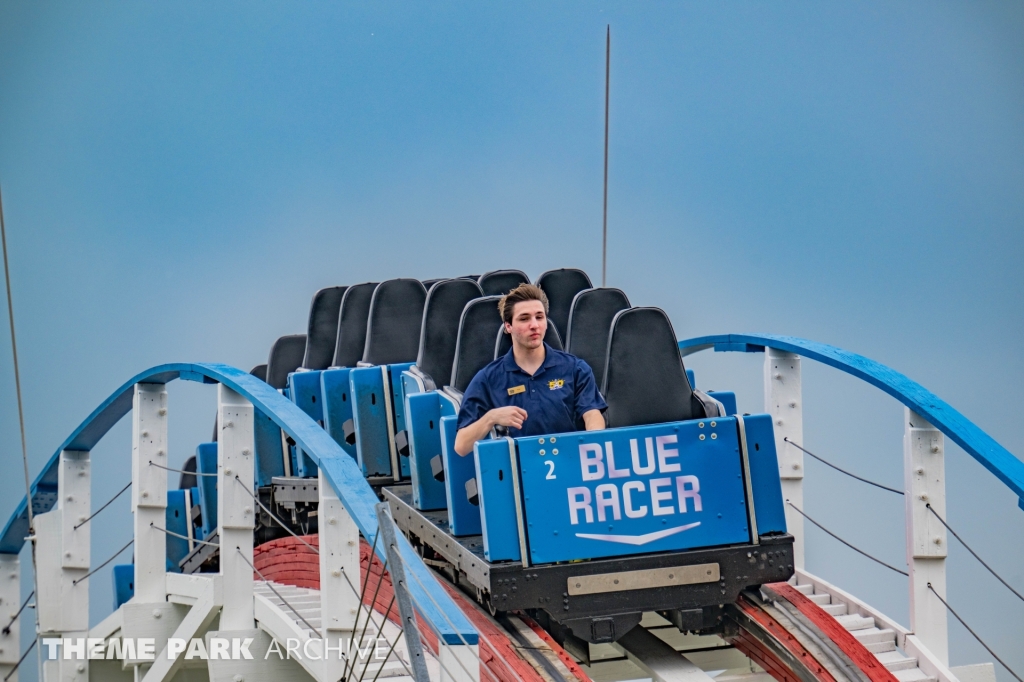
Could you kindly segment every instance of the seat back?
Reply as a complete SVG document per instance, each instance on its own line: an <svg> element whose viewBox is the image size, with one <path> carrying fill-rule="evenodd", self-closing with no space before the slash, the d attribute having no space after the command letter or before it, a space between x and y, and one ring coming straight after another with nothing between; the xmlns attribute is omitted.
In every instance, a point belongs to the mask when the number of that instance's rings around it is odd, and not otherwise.
<svg viewBox="0 0 1024 682"><path fill-rule="evenodd" d="M454 361L459 328L463 310L470 301L483 296L478 283L465 279L453 279L439 281L430 290L427 296L422 319L419 348L415 366L433 381L434 389L451 384L451 374Z"/></svg>
<svg viewBox="0 0 1024 682"><path fill-rule="evenodd" d="M598 386L602 386L608 349L608 340L612 320L618 312L630 307L628 299L621 290L610 288L585 289L575 295L569 313L566 343L566 351L584 360L592 369Z"/></svg>
<svg viewBox="0 0 1024 682"><path fill-rule="evenodd" d="M373 365L381 365L414 362L417 356L426 291L421 282L414 279L394 279L380 283L373 292L367 322L365 343L361 361Z"/></svg>
<svg viewBox="0 0 1024 682"><path fill-rule="evenodd" d="M536 283L545 293L548 298L549 306L548 318L556 323L559 332L567 333L569 313L574 297L581 291L592 288L591 280L585 272L579 269L571 268L558 269L546 271L537 278Z"/></svg>
<svg viewBox="0 0 1024 682"><path fill-rule="evenodd" d="M504 355L511 349L512 345L511 336L504 332L504 326L500 324L495 345L494 360ZM556 327L549 319L544 342L555 350L564 350L564 345L562 341L561 336Z"/></svg>
<svg viewBox="0 0 1024 682"><path fill-rule="evenodd" d="M302 367L311 370L321 370L329 367L333 358L337 339L339 309L344 294L348 286L335 286L322 289L315 293L311 302L307 332L307 342Z"/></svg>
<svg viewBox="0 0 1024 682"><path fill-rule="evenodd" d="M498 270L485 273L479 277L478 282L485 296L499 296L507 294L510 290L523 283L527 283L530 281L526 274L519 270Z"/></svg>
<svg viewBox="0 0 1024 682"><path fill-rule="evenodd" d="M660 308L640 307L620 311L614 316L610 328L605 374L602 392L609 406L604 417L610 427L623 427L679 421L704 417L703 409L695 398L688 380L672 326L666 314Z"/></svg>
<svg viewBox="0 0 1024 682"><path fill-rule="evenodd" d="M497 308L500 296L489 296L475 299L466 304L460 319L454 360L451 375L450 386L463 393L477 372L493 360L495 332L501 327L501 318Z"/></svg>
<svg viewBox="0 0 1024 682"><path fill-rule="evenodd" d="M300 367L306 350L306 335L291 335L280 337L274 342L268 358L266 374L266 382L275 389L284 389L287 385L288 375Z"/></svg>
<svg viewBox="0 0 1024 682"><path fill-rule="evenodd" d="M373 293L379 283L371 282L347 287L340 304L334 356L331 362L332 367L355 367L362 357L365 344L368 314Z"/></svg>

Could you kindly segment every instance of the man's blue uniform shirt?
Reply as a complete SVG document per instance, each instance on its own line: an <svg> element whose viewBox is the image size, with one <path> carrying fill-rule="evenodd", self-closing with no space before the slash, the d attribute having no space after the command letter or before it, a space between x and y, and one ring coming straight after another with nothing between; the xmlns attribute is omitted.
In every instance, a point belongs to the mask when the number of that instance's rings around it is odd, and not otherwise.
<svg viewBox="0 0 1024 682"><path fill-rule="evenodd" d="M556 350L545 344L545 361L532 377L518 366L511 348L506 355L493 361L477 373L468 386L462 401L457 424L458 430L471 425L492 409L512 405L522 408L528 413L522 429L509 428L509 436L515 437L563 433L577 431L576 421L585 413L594 409L603 410L608 406L599 391L592 370L586 362L570 354Z"/></svg>

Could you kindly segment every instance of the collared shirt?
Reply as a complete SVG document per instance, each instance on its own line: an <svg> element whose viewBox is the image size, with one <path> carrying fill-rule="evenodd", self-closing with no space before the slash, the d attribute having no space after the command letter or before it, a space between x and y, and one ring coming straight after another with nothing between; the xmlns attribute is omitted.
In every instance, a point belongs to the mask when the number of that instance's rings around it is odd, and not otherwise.
<svg viewBox="0 0 1024 682"><path fill-rule="evenodd" d="M492 409L512 405L523 408L528 414L522 429L509 428L509 435L515 437L564 433L578 430L576 425L584 413L594 409L603 410L608 406L597 388L593 371L586 362L570 354L556 350L545 344L545 360L533 376L522 370L515 361L513 350L489 364L477 373L470 383L464 395L458 417L457 427L461 429L474 423Z"/></svg>

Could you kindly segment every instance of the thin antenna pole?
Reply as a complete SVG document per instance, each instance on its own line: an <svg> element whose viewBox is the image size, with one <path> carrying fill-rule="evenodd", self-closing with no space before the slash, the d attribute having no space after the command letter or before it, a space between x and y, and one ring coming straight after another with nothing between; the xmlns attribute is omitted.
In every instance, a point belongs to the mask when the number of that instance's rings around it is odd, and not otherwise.
<svg viewBox="0 0 1024 682"><path fill-rule="evenodd" d="M15 377L21 439L24 476L26 491L26 508L33 572L34 594L39 595L39 580L36 557L36 540L34 528L34 519L27 453L27 446L25 430L18 358L17 353L13 309L12 295L10 282L9 265L2 198L2 191L0 191L0 240L2 244L5 278ZM36 630L38 631L39 621L39 610L35 609Z"/></svg>
<svg viewBox="0 0 1024 682"><path fill-rule="evenodd" d="M607 27L606 44L606 73L605 106L604 149L604 185L603 208L602 270L602 287L606 287L607 263L607 217L608 195L608 162L609 140L609 111L610 89L610 23Z"/></svg>
<svg viewBox="0 0 1024 682"><path fill-rule="evenodd" d="M6 233L3 214L2 191L0 191L0 239L2 243L6 288L14 366L14 370L19 416L24 474L26 489L26 497L27 517L30 535L34 535L34 522L32 509L31 490L27 454L27 449L20 379L15 330L6 238Z"/></svg>

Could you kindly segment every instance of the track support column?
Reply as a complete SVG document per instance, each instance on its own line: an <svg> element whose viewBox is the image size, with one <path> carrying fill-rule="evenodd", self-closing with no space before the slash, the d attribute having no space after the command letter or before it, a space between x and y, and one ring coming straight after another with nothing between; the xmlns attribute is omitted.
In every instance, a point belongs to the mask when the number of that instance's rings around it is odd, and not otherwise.
<svg viewBox="0 0 1024 682"><path fill-rule="evenodd" d="M944 606L928 588L929 583L939 595L946 599L946 574L947 538L945 529L928 506L945 519L944 447L944 435L922 417L908 408L904 408L905 424L904 447L904 466L907 548L907 562L909 571L910 623L912 631L944 665L948 665L948 647L947 614Z"/></svg>
<svg viewBox="0 0 1024 682"><path fill-rule="evenodd" d="M18 682L17 672L11 673L20 656L20 625L21 615L11 623L20 606L21 599L20 566L19 554L0 554L0 628L6 628L10 622L8 633L0 632L0 680L10 674L9 682Z"/></svg>
<svg viewBox="0 0 1024 682"><path fill-rule="evenodd" d="M91 505L90 464L89 452L80 451L62 451L58 466L58 497L56 507L49 512L36 516L38 587L36 598L40 638L63 638L83 643L88 631L89 583L86 578L90 563L90 523L74 528L88 517ZM43 678L48 681L77 682L88 679L88 662L83 648L73 659L43 660Z"/></svg>
<svg viewBox="0 0 1024 682"><path fill-rule="evenodd" d="M133 601L137 603L162 603L166 601L165 573L166 569L166 536L158 528L164 529L166 521L167 472L149 462L167 467L167 394L165 385L140 383L135 386L133 410L132 509L134 516L134 548L135 560Z"/></svg>
<svg viewBox="0 0 1024 682"><path fill-rule="evenodd" d="M803 486L804 470L803 453L788 440L803 445L801 360L798 355L770 348L765 349L764 379L765 411L773 417L776 448L779 462L783 499L803 510ZM788 532L794 536L794 562L797 569L804 569L804 528L803 517L786 504L785 511Z"/></svg>
<svg viewBox="0 0 1024 682"><path fill-rule="evenodd" d="M218 512L220 543L220 568L223 579L223 606L219 627L221 631L250 630L255 627L252 564L256 508L251 495L254 491L254 408L248 400L221 383L218 387L218 474Z"/></svg>
<svg viewBox="0 0 1024 682"><path fill-rule="evenodd" d="M361 577L359 558L359 530L352 519L321 470L318 475L319 506L318 510L320 587L322 634L326 646L337 640L344 640L352 637L359 600ZM324 679L337 679L341 677L345 662L340 655L328 654L325 648Z"/></svg>

